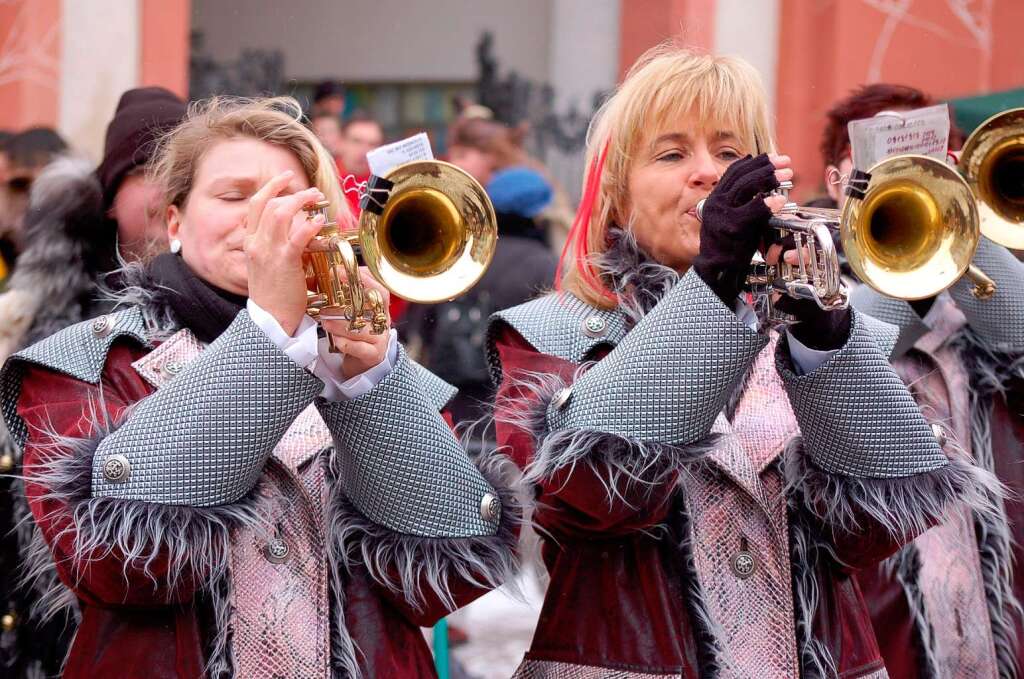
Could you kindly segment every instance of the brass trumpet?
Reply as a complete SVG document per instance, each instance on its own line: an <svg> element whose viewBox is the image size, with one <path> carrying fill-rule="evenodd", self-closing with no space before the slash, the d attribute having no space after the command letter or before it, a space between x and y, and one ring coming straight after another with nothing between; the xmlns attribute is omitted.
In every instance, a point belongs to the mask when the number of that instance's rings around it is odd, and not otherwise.
<svg viewBox="0 0 1024 679"><path fill-rule="evenodd" d="M971 263L981 235L977 203L967 182L951 166L929 157L908 154L886 158L860 177L842 209L808 208L789 203L769 222L777 231L794 236L796 248L807 253L796 266L781 262L771 265L756 257L746 281L764 320L770 323L787 323L786 317L775 315L771 294L782 293L798 299L812 299L824 310L840 309L848 306L848 290L842 281L839 257L831 234L838 232L849 264L859 279L886 296L907 300L922 299L939 293L966 275L976 283L973 292L980 300L993 296L996 284Z"/></svg>
<svg viewBox="0 0 1024 679"><path fill-rule="evenodd" d="M357 252L361 252L364 262L375 279L397 296L417 303L433 303L451 300L474 286L489 266L497 241L497 224L494 209L482 186L463 170L442 161L418 161L396 166L384 178L390 186L383 201L372 193L355 230L344 232L329 218L307 247L304 256L307 285L307 313L315 319L347 320L353 330L370 324L372 333L380 334L387 330L387 313L382 296L375 290L365 290L360 280ZM323 202L305 208L310 218L320 212L327 218L329 203Z"/></svg>
<svg viewBox="0 0 1024 679"><path fill-rule="evenodd" d="M981 232L989 239L1011 249L1024 249L1024 107L1005 111L990 117L972 133L964 144L958 166L978 200Z"/></svg>

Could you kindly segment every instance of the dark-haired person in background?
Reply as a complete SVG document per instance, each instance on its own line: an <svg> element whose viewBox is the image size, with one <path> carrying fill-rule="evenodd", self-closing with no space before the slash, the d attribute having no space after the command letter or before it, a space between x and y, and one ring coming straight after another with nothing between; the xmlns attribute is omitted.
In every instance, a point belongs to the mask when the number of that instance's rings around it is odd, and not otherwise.
<svg viewBox="0 0 1024 679"><path fill-rule="evenodd" d="M28 197L32 184L46 165L57 156L67 151L67 143L51 128L35 127L10 136L3 144L2 150L4 170L4 180L0 188L0 251L6 271L0 278L9 274L22 247L23 223L28 204Z"/></svg>
<svg viewBox="0 0 1024 679"><path fill-rule="evenodd" d="M384 144L384 132L380 123L366 112L356 111L348 118L341 125L336 157L339 175L345 195L353 214L358 217L360 213L358 192L350 190L355 184L361 184L369 179L370 170L366 154ZM352 180L345 180L348 175L352 175Z"/></svg>
<svg viewBox="0 0 1024 679"><path fill-rule="evenodd" d="M87 161L63 157L49 164L34 181L24 221L24 248L6 292L0 296L0 362L18 350L68 326L109 310L100 298L99 283L104 274L117 267L117 256L126 261L139 261L167 248L166 232L160 212L162 196L160 186L145 176L144 167L154 152L160 135L177 125L185 114L185 102L163 88L151 87L125 91L107 130L103 162L94 170ZM30 587L16 584L28 565L37 527L29 518L22 481L4 477L0 481L0 614L7 620L0 630L0 675L15 677L56 676L61 667L77 623L77 612L66 609L46 621L46 610L62 602L40 597L40 591L59 592L52 563L34 562L50 573ZM0 474L20 473L20 452L11 440L5 426L0 426Z"/></svg>
<svg viewBox="0 0 1024 679"><path fill-rule="evenodd" d="M314 90L311 117L322 115L330 115L340 118L345 112L345 89L341 83L331 80L327 80L319 83Z"/></svg>
<svg viewBox="0 0 1024 679"><path fill-rule="evenodd" d="M888 564L857 572L890 677L906 678L987 676L1013 677L1019 660L1021 582L1011 582L1011 548L1019 562L1024 514L1019 498L1023 489L1024 391L1024 264L1018 263L1008 251L983 237L974 261L995 279L999 287L994 299L979 302L971 295L971 283L962 281L936 297L910 302L887 298L863 284L853 291L852 302L856 309L901 328L891 362L925 413L942 424L950 441L959 444L960 454L993 472L1015 492L1005 502L993 496L986 512L960 505L951 505L940 523L903 548ZM847 123L886 111L906 111L938 103L916 88L892 84L873 84L854 91L831 108L821 145L830 201L839 207L845 199L843 181L853 169ZM960 148L964 137L955 125L951 128L950 148ZM1014 542L1007 521L1007 509L1013 530Z"/></svg>

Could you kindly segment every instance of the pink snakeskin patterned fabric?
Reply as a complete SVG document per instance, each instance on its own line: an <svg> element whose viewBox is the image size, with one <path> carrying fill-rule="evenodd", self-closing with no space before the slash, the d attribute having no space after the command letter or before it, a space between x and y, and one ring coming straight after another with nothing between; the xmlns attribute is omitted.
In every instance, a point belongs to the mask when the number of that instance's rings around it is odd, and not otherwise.
<svg viewBox="0 0 1024 679"><path fill-rule="evenodd" d="M691 517L691 539L696 571L723 655L724 677L797 677L799 670L791 584L788 527L782 477L772 465L790 438L799 432L796 421L773 361L777 336L755 359L746 387L731 424L720 414L713 430L727 436L710 456L709 463L684 480Z"/></svg>
<svg viewBox="0 0 1024 679"><path fill-rule="evenodd" d="M231 649L235 676L250 679L275 679L283 677L330 678L330 637L328 576L325 555L325 517L322 509L326 504L325 459L318 454L330 444L330 433L313 404L301 413L276 447L256 490L269 501L265 505L273 508L267 523L277 529L275 535L249 529L235 531L231 559ZM132 366L157 389L173 378L201 353L203 346L189 330L181 330ZM287 553L268 556L271 546L279 550L285 545Z"/></svg>
<svg viewBox="0 0 1024 679"><path fill-rule="evenodd" d="M998 671L975 530L969 510L961 506L949 508L942 523L925 532L913 542L920 555L921 566L918 581L928 625L933 632L934 653L939 679L978 679L998 676ZM942 425L959 448L947 444L946 454L970 456L968 378L958 357L945 341L965 321L959 311L948 308L938 315L940 322L916 344L918 358L902 358L895 367L910 387L927 418ZM941 298L935 304L952 305L948 299Z"/></svg>
<svg viewBox="0 0 1024 679"><path fill-rule="evenodd" d="M568 663L527 659L519 665L512 679L663 679L677 675L647 673L619 670Z"/></svg>

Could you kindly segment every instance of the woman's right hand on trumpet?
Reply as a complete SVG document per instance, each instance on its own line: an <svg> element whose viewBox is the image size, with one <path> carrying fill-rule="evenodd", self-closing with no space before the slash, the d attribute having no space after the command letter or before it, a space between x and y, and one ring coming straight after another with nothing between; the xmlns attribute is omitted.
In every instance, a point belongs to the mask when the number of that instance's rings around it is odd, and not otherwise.
<svg viewBox="0 0 1024 679"><path fill-rule="evenodd" d="M271 179L250 198L245 228L246 232L244 246L248 264L248 296L259 307L271 314L289 336L294 335L306 311L307 289L302 259L303 251L319 230L323 222L322 218L307 219L303 207L325 199L323 193L315 186L284 194L288 189L295 189L295 173L289 170Z"/></svg>

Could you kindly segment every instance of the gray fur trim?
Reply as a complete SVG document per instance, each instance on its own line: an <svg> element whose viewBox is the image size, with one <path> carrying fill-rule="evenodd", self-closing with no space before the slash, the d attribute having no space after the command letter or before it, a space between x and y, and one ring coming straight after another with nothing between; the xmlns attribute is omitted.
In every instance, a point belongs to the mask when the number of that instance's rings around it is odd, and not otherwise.
<svg viewBox="0 0 1024 679"><path fill-rule="evenodd" d="M210 679L232 679L234 675L234 663L231 644L231 626L230 626L233 596L231 578L226 574L215 582L207 590L209 603L212 610L215 633L209 644L208 657L205 670Z"/></svg>
<svg viewBox="0 0 1024 679"><path fill-rule="evenodd" d="M801 437L795 437L783 453L786 491L798 504L798 508L821 521L832 530L854 533L863 530L862 519L868 518L886 530L892 537L905 540L922 532L941 520L947 506L952 502L965 502L973 511L992 513L994 498L1002 498L1004 488L992 474L966 461L959 455L949 459L949 463L936 469L906 477L882 479L831 474L817 467L804 452Z"/></svg>
<svg viewBox="0 0 1024 679"><path fill-rule="evenodd" d="M8 287L11 292L3 295L0 305L6 305L10 294L25 304L17 312L27 316L24 332L11 347L11 352L49 336L67 326L87 319L96 294L96 279L109 260L116 236L115 225L102 214L102 191L89 162L83 159L62 157L49 164L33 184L25 224L25 250L19 257ZM8 317L0 314L0 327L7 327Z"/></svg>
<svg viewBox="0 0 1024 679"><path fill-rule="evenodd" d="M618 307L634 326L679 282L680 276L678 272L651 259L640 247L632 230L614 227L609 229L608 237L609 243L607 250L596 259L595 263L602 276L611 281L611 286L619 301Z"/></svg>
<svg viewBox="0 0 1024 679"><path fill-rule="evenodd" d="M700 676L705 679L716 679L727 669L732 669L719 640L726 638L725 632L713 618L708 608L705 593L698 578L696 569L689 512L682 506L673 514L679 517L681 542L678 547L685 578L683 585L686 592L684 604L693 624L693 636L696 647Z"/></svg>
<svg viewBox="0 0 1024 679"><path fill-rule="evenodd" d="M922 670L923 677L941 677L939 661L935 654L935 639L934 630L929 621L922 592L919 585L919 576L921 568L920 554L914 542L909 544L877 567L899 583L905 595L910 615L916 632L919 646L916 650L921 654Z"/></svg>
<svg viewBox="0 0 1024 679"><path fill-rule="evenodd" d="M819 605L820 595L817 573L830 553L808 522L807 517L800 512L793 512L793 504L790 499L790 535L791 575L793 582L794 613L802 679L832 679L838 677L838 668L835 659L825 644L814 635L814 618Z"/></svg>
<svg viewBox="0 0 1024 679"><path fill-rule="evenodd" d="M102 421L95 406L90 414L92 436L88 438L65 437L51 432L41 432L46 444L35 444L40 450L40 462L26 471L25 480L46 489L42 498L60 503L62 517L40 517L66 519L70 526L64 530L75 533L69 571L80 577L93 561L114 557L122 562L126 577L129 569L136 569L158 584L151 569L157 559L166 559L167 579L163 584L170 592L187 579L195 580L201 588L208 589L227 574L230 562L231 531L237 527L248 526L273 531L265 521L258 497L252 493L234 504L203 508L167 505L103 497L91 497L91 479L94 453L100 442L113 431L112 423Z"/></svg>
<svg viewBox="0 0 1024 679"><path fill-rule="evenodd" d="M524 471L522 482L528 486L541 483L564 469L574 470L579 465L585 465L604 486L609 506L617 502L629 503L618 490L639 484L651 491L667 482L687 465L711 452L718 441L718 435L710 435L699 441L685 446L664 444L606 432L580 429L571 429L549 432L545 415L554 396L569 384L559 376L553 374L525 373L516 378L514 388L531 407L523 408L515 401L501 402L496 405L497 419L532 435L534 455ZM577 369L577 376L586 371L591 364L584 364Z"/></svg>
<svg viewBox="0 0 1024 679"><path fill-rule="evenodd" d="M1013 567L1011 546L1013 539L1010 533L1002 501L996 504L997 512L973 512L973 516L989 620L994 642L997 666L1000 679L1014 679L1019 676L1020 669L1017 664L1019 639L1016 632L1024 615L1021 604L1013 593Z"/></svg>
<svg viewBox="0 0 1024 679"><path fill-rule="evenodd" d="M1002 350L988 342L979 334L967 325L952 338L951 342L966 366L973 394L980 398L988 397L996 393L1005 394L1014 380L1024 383L1024 352L1014 352Z"/></svg>
<svg viewBox="0 0 1024 679"><path fill-rule="evenodd" d="M973 516L991 626L996 648L996 657L1001 677L1017 677L1020 669L1017 665L1017 649L1022 640L1017 638L1016 629L1024 613L1013 593L1012 539L1002 498L995 498L991 512L974 511ZM951 340L966 368L970 387L970 430L972 451L978 464L989 470L996 469L991 437L991 416L994 397L1005 395L1014 381L1024 384L1024 355L998 350L968 326L964 328Z"/></svg>
<svg viewBox="0 0 1024 679"><path fill-rule="evenodd" d="M50 550L44 539L41 531L31 515L25 494L23 478L12 478L11 494L16 498L14 522L21 559L20 570L18 576L18 585L36 594L36 599L29 612L32 619L44 624L63 611L68 611L77 626L80 621L80 612L76 595L60 581Z"/></svg>
<svg viewBox="0 0 1024 679"><path fill-rule="evenodd" d="M102 303L115 309L137 306L142 308L147 322L147 332L150 340L164 340L171 336L182 326L175 317L168 299L169 294L178 294L169 288L158 284L149 272L146 264L141 262L128 262L118 256L119 267L106 276L99 286L99 298Z"/></svg>
<svg viewBox="0 0 1024 679"><path fill-rule="evenodd" d="M425 602L424 587L436 596L450 611L456 607L451 590L452 579L456 579L475 587L493 589L510 580L518 566L515 550L521 513L520 505L506 476L511 473L511 463L503 456L493 453L474 460L476 467L498 494L502 511L496 534L462 538L430 538L398 533L368 519L344 496L338 483L334 483L327 513L328 519L327 534L339 561L348 573L364 568L372 579L393 592L400 593L411 607L421 611Z"/></svg>
<svg viewBox="0 0 1024 679"><path fill-rule="evenodd" d="M362 674L357 657L361 653L348 630L345 615L345 587L348 574L344 564L344 559L339 552L339 541L328 540L326 552L329 567L331 616L331 664L333 677L344 677L348 679L361 679Z"/></svg>

